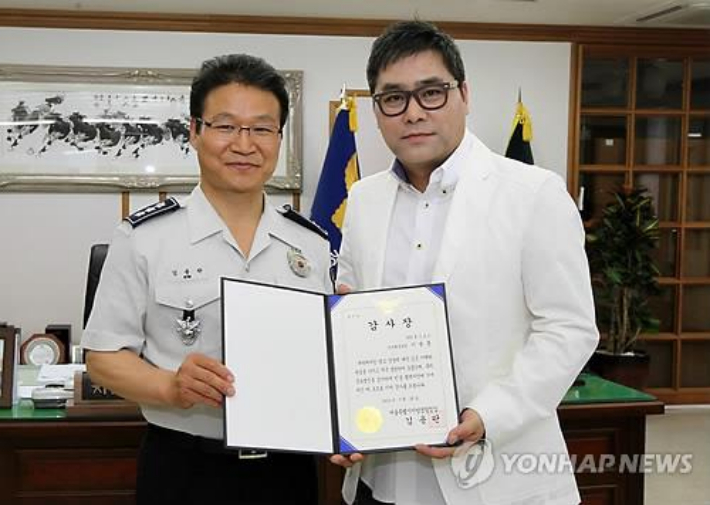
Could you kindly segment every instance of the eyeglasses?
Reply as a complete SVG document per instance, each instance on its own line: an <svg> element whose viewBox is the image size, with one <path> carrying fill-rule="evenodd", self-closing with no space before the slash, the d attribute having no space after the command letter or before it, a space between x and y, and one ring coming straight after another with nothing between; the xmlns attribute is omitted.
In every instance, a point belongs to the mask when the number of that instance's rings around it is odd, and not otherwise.
<svg viewBox="0 0 710 505"><path fill-rule="evenodd" d="M210 122L201 118L195 118L196 123L203 125L213 131L220 138L224 140L230 140L240 135L242 131L246 131L247 135L254 140L267 141L273 141L282 133L282 129L274 125L264 125L242 126L220 120Z"/></svg>
<svg viewBox="0 0 710 505"><path fill-rule="evenodd" d="M393 117L403 114L407 110L412 96L421 108L430 111L441 109L445 106L448 100L448 92L459 87L459 81L452 81L425 85L410 91L404 90L399 90L385 91L371 96L384 116Z"/></svg>

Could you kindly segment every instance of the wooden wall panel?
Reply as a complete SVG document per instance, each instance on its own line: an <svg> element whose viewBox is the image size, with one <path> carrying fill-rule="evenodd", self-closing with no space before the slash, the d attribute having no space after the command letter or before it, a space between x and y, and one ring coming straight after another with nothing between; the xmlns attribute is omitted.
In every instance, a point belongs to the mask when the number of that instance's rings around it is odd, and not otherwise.
<svg viewBox="0 0 710 505"><path fill-rule="evenodd" d="M352 36L376 36L393 20L375 20L328 18L163 14L123 12L73 11L28 9L0 9L0 26L124 30L168 31L192 32ZM697 29L608 27L559 25L501 24L449 22L436 22L440 27L458 39L549 41L588 43L607 43L644 45L648 44L672 46L710 45L710 30Z"/></svg>

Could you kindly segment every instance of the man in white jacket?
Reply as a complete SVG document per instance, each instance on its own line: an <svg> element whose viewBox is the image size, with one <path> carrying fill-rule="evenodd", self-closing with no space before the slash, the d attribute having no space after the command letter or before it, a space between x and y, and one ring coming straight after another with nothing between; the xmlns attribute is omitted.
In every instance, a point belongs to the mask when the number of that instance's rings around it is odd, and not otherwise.
<svg viewBox="0 0 710 505"><path fill-rule="evenodd" d="M449 433L448 443L465 442L452 460L455 449L418 446L416 451L372 455L332 456L331 461L349 468L343 490L346 501L362 504L433 505L521 504L573 505L580 500L570 464L547 471L533 473L510 464L514 457L553 455L563 460L567 453L555 409L598 342L582 224L562 180L551 171L525 165L490 152L466 127L469 95L462 58L453 40L430 23L415 21L393 24L374 42L366 71L379 129L396 159L391 168L354 184L349 197L340 253L338 283L342 292L445 281L459 403L463 407L459 426ZM486 475L460 469L467 464L465 449L490 462L477 468Z"/></svg>

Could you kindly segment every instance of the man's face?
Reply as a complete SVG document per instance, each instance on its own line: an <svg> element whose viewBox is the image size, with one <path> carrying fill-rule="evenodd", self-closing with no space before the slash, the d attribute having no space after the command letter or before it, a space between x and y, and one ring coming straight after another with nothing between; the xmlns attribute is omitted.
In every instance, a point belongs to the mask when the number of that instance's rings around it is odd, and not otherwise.
<svg viewBox="0 0 710 505"><path fill-rule="evenodd" d="M281 134L263 135L264 130L279 130L280 106L276 97L271 93L255 87L234 83L214 88L205 98L201 129L198 134L195 118L191 121L190 140L197 153L201 172L201 183L204 191L212 192L261 193L266 182L274 172L277 163L281 139ZM248 127L253 128L248 132L244 130L240 131L240 127Z"/></svg>
<svg viewBox="0 0 710 505"><path fill-rule="evenodd" d="M459 83L459 89L449 89L446 104L439 110L426 110L412 97L404 113L394 117L386 117L376 104L375 112L379 128L387 145L403 165L406 170L428 175L438 166L445 161L460 143L465 132L468 109L468 91L466 83ZM440 54L433 51L426 51L402 59L391 64L380 71L376 84L375 94L385 91L398 90L410 91L427 84L453 82L454 78L447 69Z"/></svg>

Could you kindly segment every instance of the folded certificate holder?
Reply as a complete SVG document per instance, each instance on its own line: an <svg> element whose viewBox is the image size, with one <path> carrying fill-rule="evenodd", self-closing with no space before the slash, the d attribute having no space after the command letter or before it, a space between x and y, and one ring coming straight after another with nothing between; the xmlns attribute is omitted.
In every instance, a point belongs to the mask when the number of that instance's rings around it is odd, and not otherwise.
<svg viewBox="0 0 710 505"><path fill-rule="evenodd" d="M458 424L458 409L447 318L444 284L332 295L222 278L223 362L235 375L236 396L226 398L224 413L225 446L235 448L328 454L361 452L366 453L408 449L417 444L445 445L448 432Z"/></svg>

